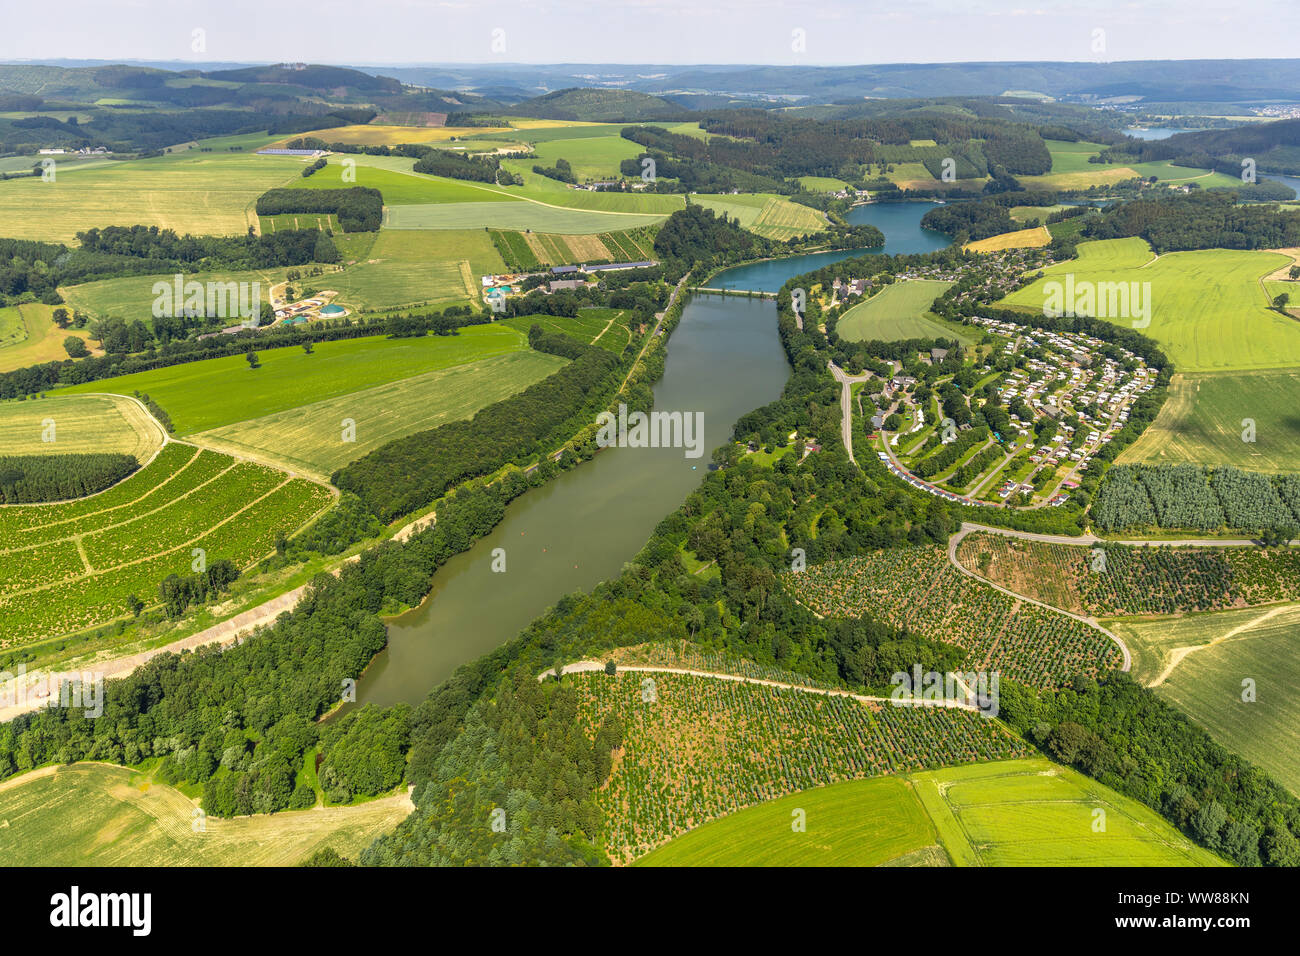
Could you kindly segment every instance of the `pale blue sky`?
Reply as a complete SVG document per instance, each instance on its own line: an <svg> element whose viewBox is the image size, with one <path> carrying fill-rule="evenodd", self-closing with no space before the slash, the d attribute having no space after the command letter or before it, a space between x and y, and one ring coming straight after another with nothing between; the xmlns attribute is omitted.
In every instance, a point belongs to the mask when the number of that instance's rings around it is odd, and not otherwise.
<svg viewBox="0 0 1300 956"><path fill-rule="evenodd" d="M5 0L4 30L0 35L0 60L64 58L353 63L513 62L828 64L1013 60L1095 60L1296 57L1300 2L1277 0L1250 3L1239 0L890 0L532 0L60 0L52 5ZM192 50L195 29L205 30L205 51ZM1104 55L1093 49L1097 29L1105 32ZM493 48L493 30L504 30L504 50ZM804 30L804 50L794 50L795 30Z"/></svg>

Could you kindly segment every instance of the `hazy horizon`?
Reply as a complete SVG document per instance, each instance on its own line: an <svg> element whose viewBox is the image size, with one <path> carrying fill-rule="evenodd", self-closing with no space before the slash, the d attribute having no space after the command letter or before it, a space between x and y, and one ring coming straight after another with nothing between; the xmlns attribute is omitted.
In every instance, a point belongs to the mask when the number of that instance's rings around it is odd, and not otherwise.
<svg viewBox="0 0 1300 956"><path fill-rule="evenodd" d="M254 63L301 62L360 64L391 67L520 65L665 66L823 66L1027 62L1118 62L1139 60L1294 59L1293 29L1300 24L1300 8L1274 0L1244 8L1227 0L1151 0L1139 6L1105 0L915 0L901 8L880 2L745 0L620 0L594 8L574 0L541 0L532 3L453 0L317 0L232 0L226 3L131 0L116 3L65 0L56 18L39 6L15 6L0 42L0 60L23 62L70 60Z"/></svg>

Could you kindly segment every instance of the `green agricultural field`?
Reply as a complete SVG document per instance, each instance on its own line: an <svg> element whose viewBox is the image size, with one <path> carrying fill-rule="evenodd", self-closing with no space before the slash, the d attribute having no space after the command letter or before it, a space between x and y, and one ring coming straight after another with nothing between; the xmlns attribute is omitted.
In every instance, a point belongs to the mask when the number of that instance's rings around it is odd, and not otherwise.
<svg viewBox="0 0 1300 956"><path fill-rule="evenodd" d="M6 622L0 647L9 649L32 641L77 632L128 616L127 597L134 594L148 606L158 603L159 585L170 574L192 574L196 548L201 549L209 562L225 559L245 570L273 551L278 535L292 535L331 504L331 490L275 469L172 441L148 465L104 492L75 501L50 505L10 506L0 509L0 615Z"/></svg>
<svg viewBox="0 0 1300 956"><path fill-rule="evenodd" d="M174 284L174 274L158 275L131 275L62 287L60 291L70 309L80 310L96 318L114 316L126 319L139 319L149 325L151 321L153 303L156 297L153 288L156 283L165 282L170 289ZM232 272L184 273L185 281L260 284L260 300L268 303L271 286L284 281L289 268L272 269ZM326 280L313 277L309 282L318 283ZM312 267L306 266L296 268L303 271ZM238 320L238 316L232 316L232 322ZM330 270L334 266L322 266Z"/></svg>
<svg viewBox="0 0 1300 956"><path fill-rule="evenodd" d="M584 234L599 233L647 225L662 220L667 215L612 212L566 208L541 202L520 200L513 202L465 202L442 205L430 204L389 206L386 210L385 226L397 230L423 229L443 229L466 230L489 228L522 230L529 229L540 232L568 234Z"/></svg>
<svg viewBox="0 0 1300 956"><path fill-rule="evenodd" d="M164 442L165 433L140 404L131 399L115 395L95 396L87 395L0 402L0 448L4 454L29 455L118 452L132 455L141 463L145 463Z"/></svg>
<svg viewBox="0 0 1300 956"><path fill-rule="evenodd" d="M424 230L382 230L363 259L339 272L304 281L304 287L339 292L339 303L365 311L428 303L457 302L479 298L481 275L503 271L505 265L486 231L480 228L452 231Z"/></svg>
<svg viewBox="0 0 1300 956"><path fill-rule="evenodd" d="M578 181L616 179L620 177L620 164L622 160L638 157L643 151L643 147L618 135L621 126L602 136L586 136L570 139L551 139L536 142L535 149L538 159L533 161L533 165L552 167L557 159L563 158L571 164L574 176Z"/></svg>
<svg viewBox="0 0 1300 956"><path fill-rule="evenodd" d="M178 790L125 767L95 763L80 763L70 766L48 767L0 783L0 853L14 866L294 866L326 846L353 860L377 837L392 830L413 808L404 793L347 807L327 807L227 819L209 817L196 827L194 815L199 803Z"/></svg>
<svg viewBox="0 0 1300 956"><path fill-rule="evenodd" d="M771 194L753 194L721 195L702 194L692 197L692 201L719 214L725 213L745 228L769 238L782 240L819 232L826 228L826 221L818 211Z"/></svg>
<svg viewBox="0 0 1300 956"><path fill-rule="evenodd" d="M1182 373L1294 367L1300 354L1300 323L1269 309L1260 279L1291 260L1277 253L1233 250L1212 250L1171 253L1155 258L1146 242L1138 237L1080 243L1078 259L1049 267L1042 279L1011 294L999 304L1041 313L1048 300L1047 282L1064 283L1066 275L1073 274L1076 289L1081 282L1106 283L1150 283L1151 324L1141 331L1161 343ZM1116 318L1116 324L1132 325L1133 318Z"/></svg>
<svg viewBox="0 0 1300 956"><path fill-rule="evenodd" d="M1073 142L1054 140L1044 140L1052 160L1052 174L1090 172L1104 167L1088 162L1088 159L1106 148L1104 145L1085 141Z"/></svg>
<svg viewBox="0 0 1300 956"><path fill-rule="evenodd" d="M526 334L533 324L541 325L545 330L568 335L587 344L595 344L619 355L628 343L630 334L626 322L626 311L607 308L588 308L579 310L577 317L542 315L516 316L502 320L504 324Z"/></svg>
<svg viewBox="0 0 1300 956"><path fill-rule="evenodd" d="M288 230L313 229L332 232L336 239L344 233L334 214L285 213L272 216L258 216L259 230L262 234L271 234Z"/></svg>
<svg viewBox="0 0 1300 956"><path fill-rule="evenodd" d="M1293 690L1300 681L1300 604L1284 604L1267 607L1205 613L1178 618L1114 621L1108 625L1126 641L1134 653L1135 675L1206 728L1219 743L1258 765L1294 793L1300 794L1300 770L1294 758L1300 743L1300 701ZM1243 700L1245 680L1252 681L1256 700L1249 702Z"/></svg>
<svg viewBox="0 0 1300 956"><path fill-rule="evenodd" d="M53 306L38 304L26 304L0 308L0 373L44 362L65 360L69 357L63 343L67 337L74 336L88 340L87 330L60 329L53 321ZM95 343L87 341L87 345L92 352L96 351Z"/></svg>
<svg viewBox="0 0 1300 956"><path fill-rule="evenodd" d="M1240 188L1242 181L1236 177L1202 168L1180 166L1168 161L1157 161L1135 164L1129 167L1145 178L1155 177L1161 182L1184 184L1194 182L1202 188Z"/></svg>
<svg viewBox="0 0 1300 956"><path fill-rule="evenodd" d="M807 176L798 177L801 186L805 189L818 192L836 192L845 189L848 184L842 180L829 177Z"/></svg>
<svg viewBox="0 0 1300 956"><path fill-rule="evenodd" d="M256 220L251 207L258 195L275 186L287 185L303 166L295 158L216 152L199 154L191 153L56 172L55 182L26 178L0 182L0 220L8 237L73 243L78 230L122 224L123 211L130 211L130 222L173 229L179 234L214 235L241 235Z"/></svg>
<svg viewBox="0 0 1300 956"><path fill-rule="evenodd" d="M1168 398L1153 424L1117 459L1121 463L1170 463L1190 462L1207 465L1230 465L1237 468L1273 474L1300 472L1300 369L1228 373L1176 374L1171 381ZM1247 419L1254 422L1254 442L1243 441Z"/></svg>
<svg viewBox="0 0 1300 956"><path fill-rule="evenodd" d="M356 160L359 183L366 174L362 168L400 172L414 179L458 190L470 190L478 193L477 202L499 202L503 199L519 203L538 203L542 209L553 207L568 210L630 214L641 217L651 217L656 221L683 207L686 199L680 195L608 192L595 192L570 188L565 184L531 172L536 160L503 160L503 167L521 176L526 184L522 187L507 187L486 183L469 182L413 173L414 160L406 157L357 155L348 157ZM603 230L582 230L587 232L629 228L637 223L617 221L623 217L608 217ZM475 221L465 228L482 228L493 223ZM508 224L501 228L531 228L531 223L520 226ZM547 229L537 225L537 231L572 231ZM430 205L427 200L405 205Z"/></svg>
<svg viewBox="0 0 1300 956"><path fill-rule="evenodd" d="M877 866L936 845L938 839L933 826L908 782L896 776L845 782L776 799L706 824L635 861L638 866ZM796 832L791 824L801 810L806 820L806 832Z"/></svg>
<svg viewBox="0 0 1300 956"><path fill-rule="evenodd" d="M844 782L775 799L706 824L635 861L643 866L876 866L880 865L1037 866L1222 866L1222 860L1194 845L1151 810L1074 771L1039 757L969 765L899 776ZM1094 810L1105 810L1105 831L1093 831ZM803 810L807 832L794 832L792 822Z"/></svg>
<svg viewBox="0 0 1300 956"><path fill-rule="evenodd" d="M928 812L951 859L956 865L997 866L1223 866L1223 860L1195 845L1153 811L1083 775L1040 757L944 769L911 775L915 791Z"/></svg>
<svg viewBox="0 0 1300 956"><path fill-rule="evenodd" d="M563 140L618 137L622 129L629 124L555 120L549 121L540 121L521 119L512 121L514 128L513 135L532 144L541 144L556 140ZM476 142L490 137L471 137ZM545 122L547 126L536 126L536 122Z"/></svg>
<svg viewBox="0 0 1300 956"><path fill-rule="evenodd" d="M514 329L498 324L462 328L457 335L393 339L381 336L316 343L310 356L297 346L259 351L261 367L252 370L242 355L203 360L85 384L62 390L56 394L107 392L130 395L137 391L150 395L172 417L178 436L204 431L396 381L416 375L527 349L526 338Z"/></svg>
<svg viewBox="0 0 1300 956"><path fill-rule="evenodd" d="M292 188L349 188L355 186L379 189L383 195L385 204L390 206L411 204L509 201L508 197L483 188L479 184L364 165L355 161L351 168L352 181L344 181L343 176L347 169L343 163L352 156L334 156L329 158L328 165L309 177L301 177L292 184Z"/></svg>
<svg viewBox="0 0 1300 956"><path fill-rule="evenodd" d="M564 358L531 351L514 352L473 363L413 376L400 381L195 434L191 438L201 445L267 462L325 479L335 470L396 438L472 416L475 412L541 380L565 364ZM351 424L346 442L344 428Z"/></svg>
<svg viewBox="0 0 1300 956"><path fill-rule="evenodd" d="M908 280L887 285L878 293L848 310L838 321L837 329L840 336L849 341L888 340L929 337L956 338L967 343L974 341L970 336L934 317L929 311L931 304L953 283L933 280Z"/></svg>
<svg viewBox="0 0 1300 956"><path fill-rule="evenodd" d="M1013 219L1023 222L1031 218L1037 218L1044 221L1052 213L1061 211L1069 207L1063 204L1058 204L1051 206L1015 206L1010 209L1009 213Z"/></svg>

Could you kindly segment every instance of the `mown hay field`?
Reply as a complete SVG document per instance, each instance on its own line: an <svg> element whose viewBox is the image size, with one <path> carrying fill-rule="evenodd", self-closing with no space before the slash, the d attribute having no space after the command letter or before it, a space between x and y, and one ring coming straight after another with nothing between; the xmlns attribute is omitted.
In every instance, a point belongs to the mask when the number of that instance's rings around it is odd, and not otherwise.
<svg viewBox="0 0 1300 956"><path fill-rule="evenodd" d="M71 766L46 768L0 783L0 856L13 866L294 866L326 846L353 860L379 835L391 831L413 808L405 793L347 807L327 807L229 819L196 817L197 803L172 787L151 781L127 767L81 762Z"/></svg>
<svg viewBox="0 0 1300 956"><path fill-rule="evenodd" d="M379 310L403 306L477 299L480 292L478 276L503 271L504 263L486 231L481 228L453 231L425 230L382 230L363 259L339 272L308 280L312 289L337 291L341 303L362 310Z"/></svg>
<svg viewBox="0 0 1300 956"><path fill-rule="evenodd" d="M77 231L122 224L124 211L130 212L130 223L172 229L182 235L242 235L256 218L250 210L257 196L271 188L287 184L303 167L297 158L216 152L199 154L189 153L58 172L53 183L29 177L0 182L0 219L7 237L73 243Z"/></svg>
<svg viewBox="0 0 1300 956"><path fill-rule="evenodd" d="M469 418L480 409L501 400L548 376L566 363L562 358L529 350L505 354L464 365L416 375L406 379L195 434L192 439L202 445L280 465L325 479L335 470L390 441L452 421Z"/></svg>
<svg viewBox="0 0 1300 956"><path fill-rule="evenodd" d="M0 449L6 455L31 455L116 452L133 455L142 465L160 448L166 437L162 429L137 401L118 395L57 396L0 402Z"/></svg>
<svg viewBox="0 0 1300 956"><path fill-rule="evenodd" d="M393 339L380 335L318 343L310 356L297 346L259 351L260 368L251 369L242 354L172 366L71 387L56 394L103 392L131 395L137 390L148 395L172 416L178 436L204 431L421 374L529 348L524 335L500 323L462 328L457 335Z"/></svg>
<svg viewBox="0 0 1300 956"><path fill-rule="evenodd" d="M0 373L46 362L66 360L68 356L64 343L68 337L82 338L91 352L98 352L97 344L89 340L87 330L61 329L52 321L54 306L31 303L0 308Z"/></svg>
<svg viewBox="0 0 1300 956"><path fill-rule="evenodd" d="M567 234L587 234L614 231L652 224L665 218L667 214L631 213L570 208L521 199L513 202L467 202L440 204L393 205L386 208L385 224L389 229L402 230L416 229L465 230L489 228L523 230Z"/></svg>
<svg viewBox="0 0 1300 956"><path fill-rule="evenodd" d="M1017 248L1037 248L1051 244L1052 236L1044 225L1005 233L968 243L963 247L964 251L975 252L991 252Z"/></svg>
<svg viewBox="0 0 1300 956"><path fill-rule="evenodd" d="M1121 463L1230 465L1239 469L1275 474L1300 472L1300 369L1222 373L1174 374L1167 398L1153 424L1116 459ZM1300 365L1300 353L1294 354L1294 361Z"/></svg>
<svg viewBox="0 0 1300 956"><path fill-rule="evenodd" d="M953 283L934 280L908 280L887 285L879 292L849 309L838 321L837 330L841 337L849 341L890 340L920 338L955 338L965 341L972 341L969 336L949 327L932 316L929 306Z"/></svg>
<svg viewBox="0 0 1300 956"><path fill-rule="evenodd" d="M431 144L445 142L453 138L479 134L501 134L510 132L509 127L418 127L394 125L359 124L298 133L278 140L274 145L280 147L287 145L290 141L301 138L318 138L328 143L342 143L352 145L374 145Z"/></svg>
<svg viewBox="0 0 1300 956"><path fill-rule="evenodd" d="M1136 676L1206 729L1216 741L1260 767L1293 792L1300 795L1300 772L1294 757L1300 745L1300 700L1293 691L1300 679L1300 604L1282 604L1269 607L1196 614L1180 618L1145 621L1122 620L1108 623L1134 650Z"/></svg>

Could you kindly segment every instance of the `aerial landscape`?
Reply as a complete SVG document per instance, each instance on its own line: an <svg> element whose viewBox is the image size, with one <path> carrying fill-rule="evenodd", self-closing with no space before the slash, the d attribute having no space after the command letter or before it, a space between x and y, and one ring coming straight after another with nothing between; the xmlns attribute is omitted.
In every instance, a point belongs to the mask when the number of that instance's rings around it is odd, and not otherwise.
<svg viewBox="0 0 1300 956"><path fill-rule="evenodd" d="M730 34L726 5L616 4L606 11L500 3L476 9L344 4L352 42L274 1L256 28L236 8L199 17L154 3L77 3L80 24L16 11L0 51L0 862L16 880L40 867L39 923L152 931L134 899L121 914L77 888L136 867L161 895L220 867L295 868L296 893L343 893L350 873L420 867L909 867L905 912L956 868L1009 867L1017 906L1047 905L1050 889L1024 870L1065 867L1100 893L1095 927L1250 928L1245 872L1300 867L1300 143L1300 64L1280 37L1225 40L1237 22L1214 2L1041 9L1029 24L1006 2L919 3L889 17L865 49L845 33L875 15L847 4L758 8Z"/></svg>

